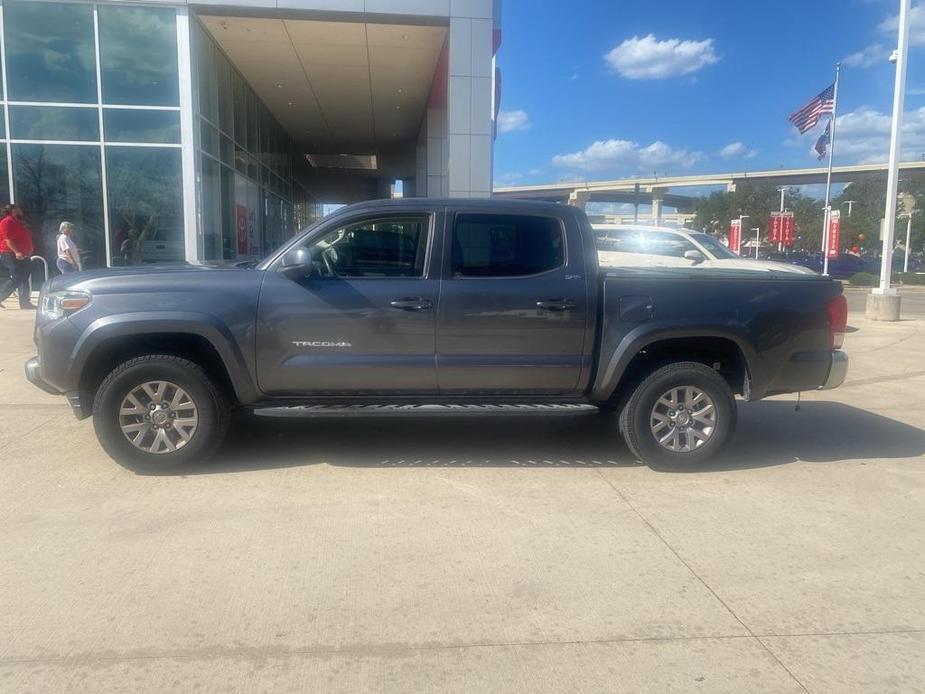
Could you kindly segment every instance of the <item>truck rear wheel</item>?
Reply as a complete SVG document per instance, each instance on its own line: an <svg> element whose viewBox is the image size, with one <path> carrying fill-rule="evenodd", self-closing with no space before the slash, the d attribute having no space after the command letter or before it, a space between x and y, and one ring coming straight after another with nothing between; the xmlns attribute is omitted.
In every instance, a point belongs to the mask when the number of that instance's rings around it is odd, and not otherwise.
<svg viewBox="0 0 925 694"><path fill-rule="evenodd" d="M96 434L105 451L116 461L136 469L156 471L207 459L221 443L227 431L229 420L229 406L223 393L210 379L200 366L188 360L168 355L145 355L120 364L103 380L94 400L93 417Z"/></svg>
<svg viewBox="0 0 925 694"><path fill-rule="evenodd" d="M710 459L720 452L735 430L737 413L734 395L725 380L713 370L702 364L694 362L676 362L657 369L637 386L620 412L619 426L622 437L633 455L638 459L657 469L679 469L693 467Z"/></svg>

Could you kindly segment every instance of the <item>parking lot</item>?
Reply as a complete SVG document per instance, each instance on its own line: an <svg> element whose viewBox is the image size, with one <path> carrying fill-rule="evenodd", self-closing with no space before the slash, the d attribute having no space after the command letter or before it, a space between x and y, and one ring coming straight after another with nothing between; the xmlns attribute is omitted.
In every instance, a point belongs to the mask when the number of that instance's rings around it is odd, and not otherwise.
<svg viewBox="0 0 925 694"><path fill-rule="evenodd" d="M321 418L313 420L244 419L217 460L171 474L139 476L102 454L89 421L75 422L63 400L46 395L24 382L21 364L32 355L30 314L13 310L0 311L0 548L0 691L433 692L904 692L925 690L925 368L925 293L910 295L902 323L870 324L863 317L864 292L850 290L849 380L836 391L804 394L799 413L792 395L740 406L740 427L727 455L709 468L690 473L658 473L630 461L610 419L599 415Z"/></svg>

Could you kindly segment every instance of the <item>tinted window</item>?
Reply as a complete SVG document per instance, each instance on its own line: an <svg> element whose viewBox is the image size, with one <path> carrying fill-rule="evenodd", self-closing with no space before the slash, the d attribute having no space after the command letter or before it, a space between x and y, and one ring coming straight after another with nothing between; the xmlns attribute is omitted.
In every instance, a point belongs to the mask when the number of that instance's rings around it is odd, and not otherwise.
<svg viewBox="0 0 925 694"><path fill-rule="evenodd" d="M530 216L481 214L461 214L456 217L452 246L452 263L453 275L457 277L510 277L534 275L560 267L564 262L564 243L560 221L554 218Z"/></svg>
<svg viewBox="0 0 925 694"><path fill-rule="evenodd" d="M99 127L98 112L96 108L79 108L35 106L9 106L11 136L16 139L49 140L99 141Z"/></svg>
<svg viewBox="0 0 925 694"><path fill-rule="evenodd" d="M112 265L126 265L184 260L184 251L180 149L174 148L106 146L107 180L112 260Z"/></svg>
<svg viewBox="0 0 925 694"><path fill-rule="evenodd" d="M4 28L10 100L85 103L97 102L95 54L92 5L88 4L9 1L4 4Z"/></svg>
<svg viewBox="0 0 925 694"><path fill-rule="evenodd" d="M371 220L339 228L310 243L315 261L315 274L324 277L423 277L428 223L426 217L394 218Z"/></svg>
<svg viewBox="0 0 925 694"><path fill-rule="evenodd" d="M105 245L103 231L103 200L101 178L100 147L92 145L12 144L13 185L17 203L23 205L38 254L54 258L55 241L60 221L67 220L76 224L75 238L85 269L105 266Z"/></svg>
<svg viewBox="0 0 925 694"><path fill-rule="evenodd" d="M103 102L113 104L178 106L179 102L176 14L175 8L118 7L101 5L99 9L99 27Z"/></svg>
<svg viewBox="0 0 925 694"><path fill-rule="evenodd" d="M149 110L104 109L104 127L106 140L112 142L141 142L178 144L180 140L180 123L179 112L173 111Z"/></svg>

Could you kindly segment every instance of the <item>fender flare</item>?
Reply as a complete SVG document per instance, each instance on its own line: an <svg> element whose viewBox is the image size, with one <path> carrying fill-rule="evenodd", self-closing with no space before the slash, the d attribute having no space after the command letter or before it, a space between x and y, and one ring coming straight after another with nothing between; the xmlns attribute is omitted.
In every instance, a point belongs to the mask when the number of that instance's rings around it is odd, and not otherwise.
<svg viewBox="0 0 925 694"><path fill-rule="evenodd" d="M196 336L205 339L219 356L228 375L238 401L242 403L254 402L257 398L257 391L249 371L246 360L230 329L213 315L200 312L146 311L111 315L94 320L81 334L70 355L70 371L76 382L90 358L102 344L111 339L136 335L178 333Z"/></svg>
<svg viewBox="0 0 925 694"><path fill-rule="evenodd" d="M595 377L590 398L592 402L605 402L610 399L616 390L628 366L640 351L655 343L667 340L689 338L717 338L729 340L737 347L742 357L747 376L757 392L762 392L764 378L758 369L759 358L746 336L736 328L726 325L706 325L690 321L688 325L683 325L688 321L679 321L675 319L669 322L647 322L634 328L625 334L613 350L606 364L599 369ZM605 335L601 353L602 359L607 350Z"/></svg>

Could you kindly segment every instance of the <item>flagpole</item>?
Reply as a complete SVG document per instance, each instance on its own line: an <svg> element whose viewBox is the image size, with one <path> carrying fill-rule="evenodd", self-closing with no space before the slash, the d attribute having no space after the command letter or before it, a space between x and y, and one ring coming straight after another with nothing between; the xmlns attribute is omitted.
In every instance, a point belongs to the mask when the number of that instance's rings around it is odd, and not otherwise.
<svg viewBox="0 0 925 694"><path fill-rule="evenodd" d="M830 224L831 188L831 184L836 137L837 113L838 97L840 73L840 63L836 63L836 72L833 97L833 110L831 124L831 131L825 201L824 227L822 238L823 266L823 275L827 276L829 263L828 253L829 229Z"/></svg>

